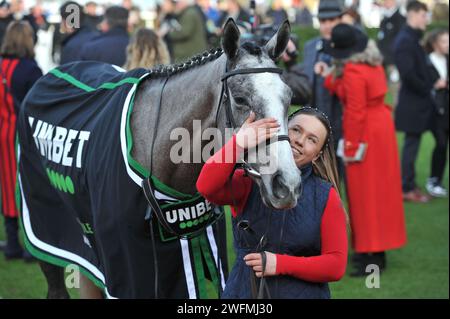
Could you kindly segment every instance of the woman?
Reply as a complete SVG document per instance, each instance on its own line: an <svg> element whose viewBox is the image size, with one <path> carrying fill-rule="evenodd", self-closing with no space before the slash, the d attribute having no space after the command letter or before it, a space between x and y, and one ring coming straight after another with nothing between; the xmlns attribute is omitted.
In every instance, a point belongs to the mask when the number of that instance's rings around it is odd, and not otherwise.
<svg viewBox="0 0 450 319"><path fill-rule="evenodd" d="M252 298L251 290L255 291L254 276L259 278L264 277L268 290L264 297L281 298L330 298L328 282L339 280L345 273L347 254L346 216L338 194L338 179L330 125L325 115L313 108L305 108L294 114L289 123L289 136L294 159L302 174L303 191L295 208L282 211L274 211L263 204L258 187L241 169L234 170L236 162L221 162L222 156L237 153L235 160L244 152L277 133L279 124L273 119L263 119L256 121L253 111L239 130L223 148L209 159L203 168L197 182L197 189L205 198L219 205L232 205L234 238L237 260L228 279L222 298ZM255 133L263 133L258 137ZM266 238L260 243L262 237Z"/></svg>
<svg viewBox="0 0 450 319"><path fill-rule="evenodd" d="M436 29L429 33L426 42L426 50L429 54L430 65L429 66L432 79L434 83L434 96L436 107L432 129L436 144L433 153L431 167L431 175L427 182L426 187L429 194L434 197L447 197L447 191L442 185L442 180L445 169L447 157L447 147L449 139L449 66L448 62L449 44L449 35L448 30L442 29Z"/></svg>
<svg viewBox="0 0 450 319"><path fill-rule="evenodd" d="M149 29L142 28L138 30L131 40L127 48L127 60L124 66L125 70L131 70L137 68L150 68L157 65L168 64L170 63L170 56L166 46L156 33Z"/></svg>
<svg viewBox="0 0 450 319"><path fill-rule="evenodd" d="M325 77L325 86L340 99L344 106L343 119L343 158L345 163L349 209L352 232L352 242L355 255L353 259L355 270L351 275L356 276L365 276L367 264L377 264L382 271L386 266L385 250L401 248L406 242L406 235L402 197L401 177L396 138L391 108L384 103L387 87L385 74L382 65L382 57L373 40L369 41L366 35L350 25L340 24L333 29L331 41L324 46L325 52L335 58L334 72L324 64L316 64L315 71Z"/></svg>
<svg viewBox="0 0 450 319"><path fill-rule="evenodd" d="M31 255L24 253L18 239L18 219L19 211L15 199L17 166L16 153L16 120L19 106L29 90L38 78L43 75L34 58L34 31L28 22L15 21L8 26L1 50L0 67L0 172L2 212L5 218L5 223L7 240L4 252L6 259L24 258L31 261Z"/></svg>

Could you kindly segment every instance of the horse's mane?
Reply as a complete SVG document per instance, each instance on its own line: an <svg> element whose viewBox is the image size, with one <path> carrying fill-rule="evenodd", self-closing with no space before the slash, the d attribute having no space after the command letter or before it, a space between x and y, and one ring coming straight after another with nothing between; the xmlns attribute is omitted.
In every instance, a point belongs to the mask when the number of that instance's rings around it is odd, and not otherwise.
<svg viewBox="0 0 450 319"><path fill-rule="evenodd" d="M217 59L224 53L222 48L213 48L190 58L190 59L184 62L175 64L167 65L158 65L148 70L150 74L150 78L153 79L163 77L169 77L173 75L178 74L187 70L200 66ZM250 54L256 56L260 56L262 53L262 48L252 42L244 42L241 47Z"/></svg>
<svg viewBox="0 0 450 319"><path fill-rule="evenodd" d="M204 52L195 56L184 62L170 65L160 65L150 69L149 70L152 79L162 77L166 77L171 76L207 63L215 60L219 58L223 54L223 50L220 48L215 48Z"/></svg>

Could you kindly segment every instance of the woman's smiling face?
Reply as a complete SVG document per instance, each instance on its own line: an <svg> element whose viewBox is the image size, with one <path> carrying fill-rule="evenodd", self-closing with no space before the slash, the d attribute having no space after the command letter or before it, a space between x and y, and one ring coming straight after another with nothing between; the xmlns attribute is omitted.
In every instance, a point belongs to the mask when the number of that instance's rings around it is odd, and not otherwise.
<svg viewBox="0 0 450 319"><path fill-rule="evenodd" d="M327 139L327 130L326 128L319 119L312 115L304 114L300 114L291 119L288 126L290 142L295 162L298 167L301 167L317 159L320 155L320 153Z"/></svg>

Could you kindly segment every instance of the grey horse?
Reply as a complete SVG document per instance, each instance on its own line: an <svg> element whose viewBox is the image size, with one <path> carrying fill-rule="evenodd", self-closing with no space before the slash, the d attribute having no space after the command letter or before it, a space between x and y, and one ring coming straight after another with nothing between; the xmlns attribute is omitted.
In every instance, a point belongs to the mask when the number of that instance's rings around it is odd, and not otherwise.
<svg viewBox="0 0 450 319"><path fill-rule="evenodd" d="M290 89L276 72L272 72L276 67L275 62L283 53L289 40L290 28L288 21L282 24L276 34L262 47L249 43L240 44L240 31L231 18L224 26L221 49L197 57L183 64L164 67L158 72L164 76L150 77L138 86L131 118L131 133L134 141L132 152L133 158L143 167L150 171L161 181L170 187L186 194L196 194L196 180L204 162L192 163L185 162L177 163L170 161L171 151L178 141L170 139L171 132L178 128L185 128L190 134L191 142L208 128L218 128L223 137L230 120L227 107L237 128L245 121L251 110L256 114L256 118L275 117L281 125L279 136L287 136L287 114L292 94ZM258 162L251 164L253 170L261 173L255 180L259 187L265 204L276 209L281 209L295 206L299 195L301 176L293 160L289 142L286 137L266 146L269 158L275 168L271 173L262 173L263 165ZM42 262L41 267L46 277L49 287L48 297L55 298L68 297L64 282L64 274L61 268ZM193 127L193 119L201 121L202 130L196 131ZM223 75L227 72L237 72L224 80ZM200 146L204 147L211 140L203 140ZM227 92L223 91L223 81L226 81ZM193 157L196 150L194 146L190 151ZM261 72L260 68L266 68L268 72ZM251 70L242 73L239 70Z"/></svg>

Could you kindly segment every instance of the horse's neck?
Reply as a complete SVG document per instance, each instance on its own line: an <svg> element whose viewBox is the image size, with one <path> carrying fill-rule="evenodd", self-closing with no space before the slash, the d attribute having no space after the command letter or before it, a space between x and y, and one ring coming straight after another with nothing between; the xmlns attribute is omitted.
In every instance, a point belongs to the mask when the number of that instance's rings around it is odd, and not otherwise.
<svg viewBox="0 0 450 319"><path fill-rule="evenodd" d="M142 85L138 92L131 118L131 126L134 143L133 144L132 156L149 171L151 165L153 175L167 185L183 193L192 194L196 192L195 184L201 169L203 161L193 163L193 151L199 152L193 146L192 139L198 140L198 136L193 136L193 120L201 120L202 131L215 125L215 116L221 90L220 76L224 71L226 57L222 56L216 60L183 72L170 78L164 88L160 110L159 120L157 122L157 112L163 84L165 79L150 80ZM175 140L170 140L170 135L173 130L182 128L178 132L189 132L189 161L185 163L174 163L171 157L171 150L174 144L180 145L180 136L175 135ZM152 155L151 146L155 124L157 125L155 141Z"/></svg>

